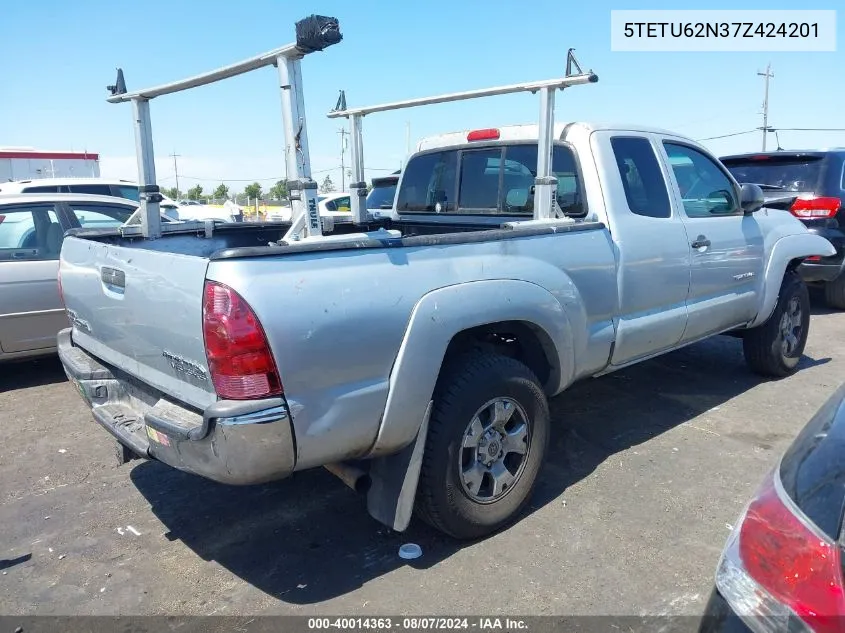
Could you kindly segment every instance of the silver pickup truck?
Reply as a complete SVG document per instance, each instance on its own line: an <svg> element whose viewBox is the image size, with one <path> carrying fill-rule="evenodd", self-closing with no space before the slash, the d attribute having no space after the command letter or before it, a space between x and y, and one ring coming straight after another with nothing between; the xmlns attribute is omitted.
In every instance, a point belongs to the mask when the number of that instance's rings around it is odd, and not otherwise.
<svg viewBox="0 0 845 633"><path fill-rule="evenodd" d="M66 371L100 423L130 452L221 482L251 484L283 478L295 471L324 466L366 495L369 513L394 529L405 530L413 510L428 523L457 538L477 538L513 521L531 495L551 431L547 400L582 379L598 376L721 333L739 334L751 369L778 378L795 371L807 338L810 313L807 289L795 270L806 256L832 254L832 246L786 212L762 209L762 192L754 185L740 186L703 146L670 132L642 127L572 123L551 129L550 165L540 165L543 125L505 127L448 134L422 141L402 171L391 219L367 223L360 234L301 239L280 239L287 226L232 224L204 231L177 227L153 240L114 231L72 231L64 241L59 274L72 327L59 335L59 352ZM557 219L535 219L540 187L551 185ZM553 178L536 176L549 167Z"/></svg>

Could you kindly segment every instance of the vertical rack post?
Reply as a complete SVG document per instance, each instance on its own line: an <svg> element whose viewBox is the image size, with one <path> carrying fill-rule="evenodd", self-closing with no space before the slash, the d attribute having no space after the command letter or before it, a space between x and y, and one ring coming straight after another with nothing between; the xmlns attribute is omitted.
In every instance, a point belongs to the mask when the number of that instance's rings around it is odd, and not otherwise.
<svg viewBox="0 0 845 633"><path fill-rule="evenodd" d="M286 150L285 157L287 176L287 187L290 194L293 224L284 239L295 239L301 236L303 229L307 229L308 236L322 236L322 226L317 207L317 184L311 177L310 162L302 85L300 57L291 58L282 54L275 59L279 75Z"/></svg>
<svg viewBox="0 0 845 633"><path fill-rule="evenodd" d="M554 127L554 113L555 91L553 87L545 86L540 89L540 113L538 141L537 175L535 179L535 203L534 220L555 218L557 214L555 210L555 201L557 180L552 174L551 167Z"/></svg>
<svg viewBox="0 0 845 633"><path fill-rule="evenodd" d="M354 113L350 118L351 151L352 155L353 181L350 185L351 197L351 211L353 220L357 225L366 222L369 218L368 212L366 208L366 201L367 191L364 173L364 164L361 122L362 116Z"/></svg>
<svg viewBox="0 0 845 633"><path fill-rule="evenodd" d="M162 199L156 181L153 144L150 117L149 100L142 97L132 98L136 144L136 154L139 172L139 197L141 221L141 232L144 237L154 239L161 236L161 221L159 203Z"/></svg>

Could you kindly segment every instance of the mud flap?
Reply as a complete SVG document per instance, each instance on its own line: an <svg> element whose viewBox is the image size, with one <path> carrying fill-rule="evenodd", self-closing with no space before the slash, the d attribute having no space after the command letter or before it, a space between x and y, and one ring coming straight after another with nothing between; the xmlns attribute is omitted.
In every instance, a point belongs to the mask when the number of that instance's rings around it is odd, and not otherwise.
<svg viewBox="0 0 845 633"><path fill-rule="evenodd" d="M375 459L371 462L370 469L371 486L367 495L367 505L369 514L378 521L399 532L405 531L410 524L425 445L429 420L434 402L430 401L426 409L424 417L415 440L399 452Z"/></svg>

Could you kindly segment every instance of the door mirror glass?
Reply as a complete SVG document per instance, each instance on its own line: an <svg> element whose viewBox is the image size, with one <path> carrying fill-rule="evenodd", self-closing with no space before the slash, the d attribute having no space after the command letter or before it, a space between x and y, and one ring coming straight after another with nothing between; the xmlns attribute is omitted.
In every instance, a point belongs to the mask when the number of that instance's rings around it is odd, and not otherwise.
<svg viewBox="0 0 845 633"><path fill-rule="evenodd" d="M740 204L745 214L751 214L763 207L765 200L763 191L759 185L747 183L741 185L740 198Z"/></svg>

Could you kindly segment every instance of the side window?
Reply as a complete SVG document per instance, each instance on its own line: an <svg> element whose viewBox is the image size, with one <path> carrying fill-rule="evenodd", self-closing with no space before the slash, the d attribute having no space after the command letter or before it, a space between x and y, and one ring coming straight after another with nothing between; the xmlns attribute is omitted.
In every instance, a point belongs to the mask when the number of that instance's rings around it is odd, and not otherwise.
<svg viewBox="0 0 845 633"><path fill-rule="evenodd" d="M335 206L335 210L342 212L351 212L351 204L350 197L342 197L344 198L339 198L334 201Z"/></svg>
<svg viewBox="0 0 845 633"><path fill-rule="evenodd" d="M462 211L478 212L491 214L498 212L499 189L502 149L497 148L468 151L464 151L461 156L460 182L458 200L458 208Z"/></svg>
<svg viewBox="0 0 845 633"><path fill-rule="evenodd" d="M666 184L653 148L649 140L643 137L612 137L611 144L630 211L636 214L654 218L669 218L671 214L671 207Z"/></svg>
<svg viewBox="0 0 845 633"><path fill-rule="evenodd" d="M45 205L28 205L0 208L0 261L25 261L56 260L59 256L64 232L53 206L45 203Z"/></svg>
<svg viewBox="0 0 845 633"><path fill-rule="evenodd" d="M69 187L71 193L78 193L111 196L112 194L111 189L109 185L95 184L76 184Z"/></svg>
<svg viewBox="0 0 845 633"><path fill-rule="evenodd" d="M336 201L335 200L331 200L327 202L326 202L324 206L329 211L337 211Z"/></svg>
<svg viewBox="0 0 845 633"><path fill-rule="evenodd" d="M694 148L676 143L663 142L680 191L685 211L688 217L712 217L741 214L737 193L732 182L710 157Z"/></svg>
<svg viewBox="0 0 845 633"><path fill-rule="evenodd" d="M82 228L109 228L118 227L127 221L135 209L130 206L125 207L114 205L108 205L84 203L76 203L72 202L68 203Z"/></svg>
<svg viewBox="0 0 845 633"><path fill-rule="evenodd" d="M456 204L454 199L456 186L456 151L433 152L416 156L409 161L404 174L397 201L397 211L402 212L447 212L455 210Z"/></svg>
<svg viewBox="0 0 845 633"><path fill-rule="evenodd" d="M841 176L840 189L844 191L845 191L845 159L844 157L842 161L841 172Z"/></svg>

